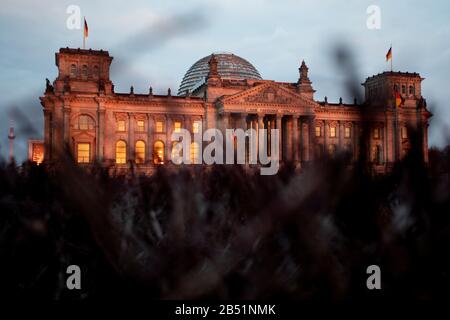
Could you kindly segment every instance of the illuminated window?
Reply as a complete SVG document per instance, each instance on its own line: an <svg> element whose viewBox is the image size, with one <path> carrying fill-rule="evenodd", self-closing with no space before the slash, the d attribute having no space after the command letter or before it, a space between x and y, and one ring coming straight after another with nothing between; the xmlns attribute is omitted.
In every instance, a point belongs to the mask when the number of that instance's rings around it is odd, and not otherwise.
<svg viewBox="0 0 450 320"><path fill-rule="evenodd" d="M145 142L140 140L136 142L135 147L135 161L137 164L141 164L145 162Z"/></svg>
<svg viewBox="0 0 450 320"><path fill-rule="evenodd" d="M196 142L192 142L190 148L190 158L191 164L199 164L200 162L200 151L199 144Z"/></svg>
<svg viewBox="0 0 450 320"><path fill-rule="evenodd" d="M380 129L378 128L374 128L373 131L373 138L375 139L379 139L380 137Z"/></svg>
<svg viewBox="0 0 450 320"><path fill-rule="evenodd" d="M77 75L77 66L74 64L71 65L70 73L71 77L76 77Z"/></svg>
<svg viewBox="0 0 450 320"><path fill-rule="evenodd" d="M157 164L163 164L164 162L164 143L160 141L156 141L154 144L154 163Z"/></svg>
<svg viewBox="0 0 450 320"><path fill-rule="evenodd" d="M407 139L408 137L407 128L405 127L401 127L401 135L402 139Z"/></svg>
<svg viewBox="0 0 450 320"><path fill-rule="evenodd" d="M118 120L117 123L117 131L126 131L126 129L125 120Z"/></svg>
<svg viewBox="0 0 450 320"><path fill-rule="evenodd" d="M193 122L193 133L199 133L201 128L201 121L197 121Z"/></svg>
<svg viewBox="0 0 450 320"><path fill-rule="evenodd" d="M315 129L315 135L316 137L320 137L321 135L321 126L316 126Z"/></svg>
<svg viewBox="0 0 450 320"><path fill-rule="evenodd" d="M138 120L137 123L137 130L141 132L145 131L145 124L144 120Z"/></svg>
<svg viewBox="0 0 450 320"><path fill-rule="evenodd" d="M81 130L93 130L94 128L94 121L90 116L86 115L80 115L78 118L78 129Z"/></svg>
<svg viewBox="0 0 450 320"><path fill-rule="evenodd" d="M116 144L116 163L119 164L125 164L126 162L126 143L123 141L118 141Z"/></svg>
<svg viewBox="0 0 450 320"><path fill-rule="evenodd" d="M336 127L330 127L330 137L336 137Z"/></svg>
<svg viewBox="0 0 450 320"><path fill-rule="evenodd" d="M179 133L181 128L181 122L177 121L175 122L174 123L174 132L175 132Z"/></svg>
<svg viewBox="0 0 450 320"><path fill-rule="evenodd" d="M89 163L90 161L90 144L88 143L78 143L77 146L77 162L80 163Z"/></svg>
<svg viewBox="0 0 450 320"><path fill-rule="evenodd" d="M163 132L163 122L161 121L156 121L156 132L160 133Z"/></svg>
<svg viewBox="0 0 450 320"><path fill-rule="evenodd" d="M350 138L351 136L351 128L349 127L345 127L344 132L344 137L346 138Z"/></svg>

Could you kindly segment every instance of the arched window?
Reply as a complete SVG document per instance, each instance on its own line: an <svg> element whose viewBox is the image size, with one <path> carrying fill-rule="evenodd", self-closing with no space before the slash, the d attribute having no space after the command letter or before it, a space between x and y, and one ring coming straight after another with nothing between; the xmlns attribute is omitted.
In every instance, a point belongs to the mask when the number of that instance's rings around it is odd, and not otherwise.
<svg viewBox="0 0 450 320"><path fill-rule="evenodd" d="M141 164L145 162L145 142L141 140L140 140L136 142L135 147L135 161L137 164Z"/></svg>
<svg viewBox="0 0 450 320"><path fill-rule="evenodd" d="M402 85L401 89L402 87L402 94L406 94L406 86L404 85Z"/></svg>
<svg viewBox="0 0 450 320"><path fill-rule="evenodd" d="M83 114L78 117L78 121L75 124L75 129L84 130L93 130L95 126L95 122L91 116L84 114Z"/></svg>
<svg viewBox="0 0 450 320"><path fill-rule="evenodd" d="M74 63L73 65L72 63L70 71L70 76L72 77L76 77L77 75L77 67Z"/></svg>
<svg viewBox="0 0 450 320"><path fill-rule="evenodd" d="M154 163L157 164L163 164L164 162L164 143L161 141L156 141L154 144Z"/></svg>
<svg viewBox="0 0 450 320"><path fill-rule="evenodd" d="M87 78L88 74L88 69L87 65L83 65L82 68L82 76L85 78Z"/></svg>
<svg viewBox="0 0 450 320"><path fill-rule="evenodd" d="M119 164L125 164L126 162L126 144L124 141L120 140L116 142L116 163Z"/></svg>
<svg viewBox="0 0 450 320"><path fill-rule="evenodd" d="M190 148L190 158L191 164L200 164L200 151L199 144L196 142L192 142Z"/></svg>

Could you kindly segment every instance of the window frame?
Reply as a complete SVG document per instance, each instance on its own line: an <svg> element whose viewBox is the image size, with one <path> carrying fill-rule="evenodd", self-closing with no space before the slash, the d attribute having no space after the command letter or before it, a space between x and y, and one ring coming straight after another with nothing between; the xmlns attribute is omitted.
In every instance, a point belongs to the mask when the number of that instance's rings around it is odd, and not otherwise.
<svg viewBox="0 0 450 320"><path fill-rule="evenodd" d="M144 164L146 160L146 145L145 141L141 140L137 140L135 143L135 163L138 164ZM137 145L140 144L142 143L141 147ZM141 151L137 151L140 149L141 149Z"/></svg>
<svg viewBox="0 0 450 320"><path fill-rule="evenodd" d="M88 142L77 142L77 163L80 164L86 164L91 162L91 150L90 145L92 145ZM84 152L82 151L86 151L86 150L80 150L80 147L83 145L87 146L87 160L86 162L86 155L82 156L79 154ZM80 161L80 157L82 157L81 159Z"/></svg>
<svg viewBox="0 0 450 320"><path fill-rule="evenodd" d="M373 138L376 139L381 139L381 131L379 127L375 127L374 129L373 127Z"/></svg>
<svg viewBox="0 0 450 320"><path fill-rule="evenodd" d="M115 146L115 163L118 164L126 164L127 160L127 143L123 140L117 140ZM119 153L118 149L120 148L123 149L123 151L121 150ZM120 154L124 156L123 157L119 157L118 155ZM119 144L123 144L123 146L119 146Z"/></svg>
<svg viewBox="0 0 450 320"><path fill-rule="evenodd" d="M155 132L158 133L164 133L164 122L160 120L157 120L155 123ZM159 128L159 124L160 126L160 131Z"/></svg>
<svg viewBox="0 0 450 320"><path fill-rule="evenodd" d="M351 127L347 127L349 126L345 127L344 128L344 138L350 139L351 137Z"/></svg>
<svg viewBox="0 0 450 320"><path fill-rule="evenodd" d="M158 140L154 142L153 147L153 163L159 165L160 165L164 164L165 156L165 145L163 141L159 140ZM161 151L161 152L159 155L157 148L159 149L159 146L156 145L160 145Z"/></svg>
<svg viewBox="0 0 450 320"><path fill-rule="evenodd" d="M118 119L116 122L116 131L121 132L125 132L126 130L126 121L122 119ZM120 123L123 123L123 130L121 130L122 126L121 127Z"/></svg>
<svg viewBox="0 0 450 320"><path fill-rule="evenodd" d="M318 125L316 125L315 128L315 137L321 137L322 135L322 126Z"/></svg>
<svg viewBox="0 0 450 320"><path fill-rule="evenodd" d="M330 138L335 138L337 137L337 133L336 126L330 126L330 130L329 135Z"/></svg>
<svg viewBox="0 0 450 320"><path fill-rule="evenodd" d="M136 128L138 132L145 132L145 120L139 119L137 120L136 121ZM141 123L142 123L142 126L138 125Z"/></svg>

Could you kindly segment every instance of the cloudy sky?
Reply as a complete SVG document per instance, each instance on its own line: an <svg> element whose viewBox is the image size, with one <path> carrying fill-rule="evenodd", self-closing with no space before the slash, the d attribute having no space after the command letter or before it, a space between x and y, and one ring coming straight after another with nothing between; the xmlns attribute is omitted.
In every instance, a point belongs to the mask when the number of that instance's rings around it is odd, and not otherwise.
<svg viewBox="0 0 450 320"><path fill-rule="evenodd" d="M449 89L450 53L450 2L445 0L372 1L356 0L186 0L99 1L1 0L0 13L0 113L0 155L7 156L9 118L14 118L17 132L16 148L20 159L26 154L25 141L29 138L42 138L43 118L38 97L43 93L46 78L53 80L56 74L54 53L61 47L82 47L82 30L69 29L66 22L70 15L66 12L70 5L77 5L89 23L88 48L108 50L113 57L112 78L117 92L129 90L130 85L134 85L135 92L147 92L150 85L158 93L165 93L170 86L175 93L184 74L194 62L212 52L223 51L232 52L249 60L259 71L263 78L281 81L297 81L299 63L304 58L310 69L310 78L316 91L315 99L322 100L325 95L331 101L337 101L341 95L346 102L354 100L345 89L345 75L334 59L333 48L342 44L351 49L358 81L363 82L366 77L389 69L384 56L392 42L395 71L419 72L426 79L423 83L423 94L434 114L430 130L430 144L440 146L450 142L445 138L450 132L450 113L446 98ZM372 15L366 11L371 4L380 7L381 29L367 28L367 19Z"/></svg>

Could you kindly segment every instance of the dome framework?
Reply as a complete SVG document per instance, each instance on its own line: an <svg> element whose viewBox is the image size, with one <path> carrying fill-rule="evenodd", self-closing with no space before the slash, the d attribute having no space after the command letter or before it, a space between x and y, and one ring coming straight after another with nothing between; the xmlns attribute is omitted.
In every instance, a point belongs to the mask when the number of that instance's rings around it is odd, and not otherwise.
<svg viewBox="0 0 450 320"><path fill-rule="evenodd" d="M236 55L229 53L214 53L215 58L217 59L219 76L223 79L245 79L262 80L262 79L257 69L248 61ZM178 95L184 95L188 89L191 92L200 86L205 80L208 74L209 70L208 62L213 54L211 54L199 60L192 65L185 74L178 90Z"/></svg>

